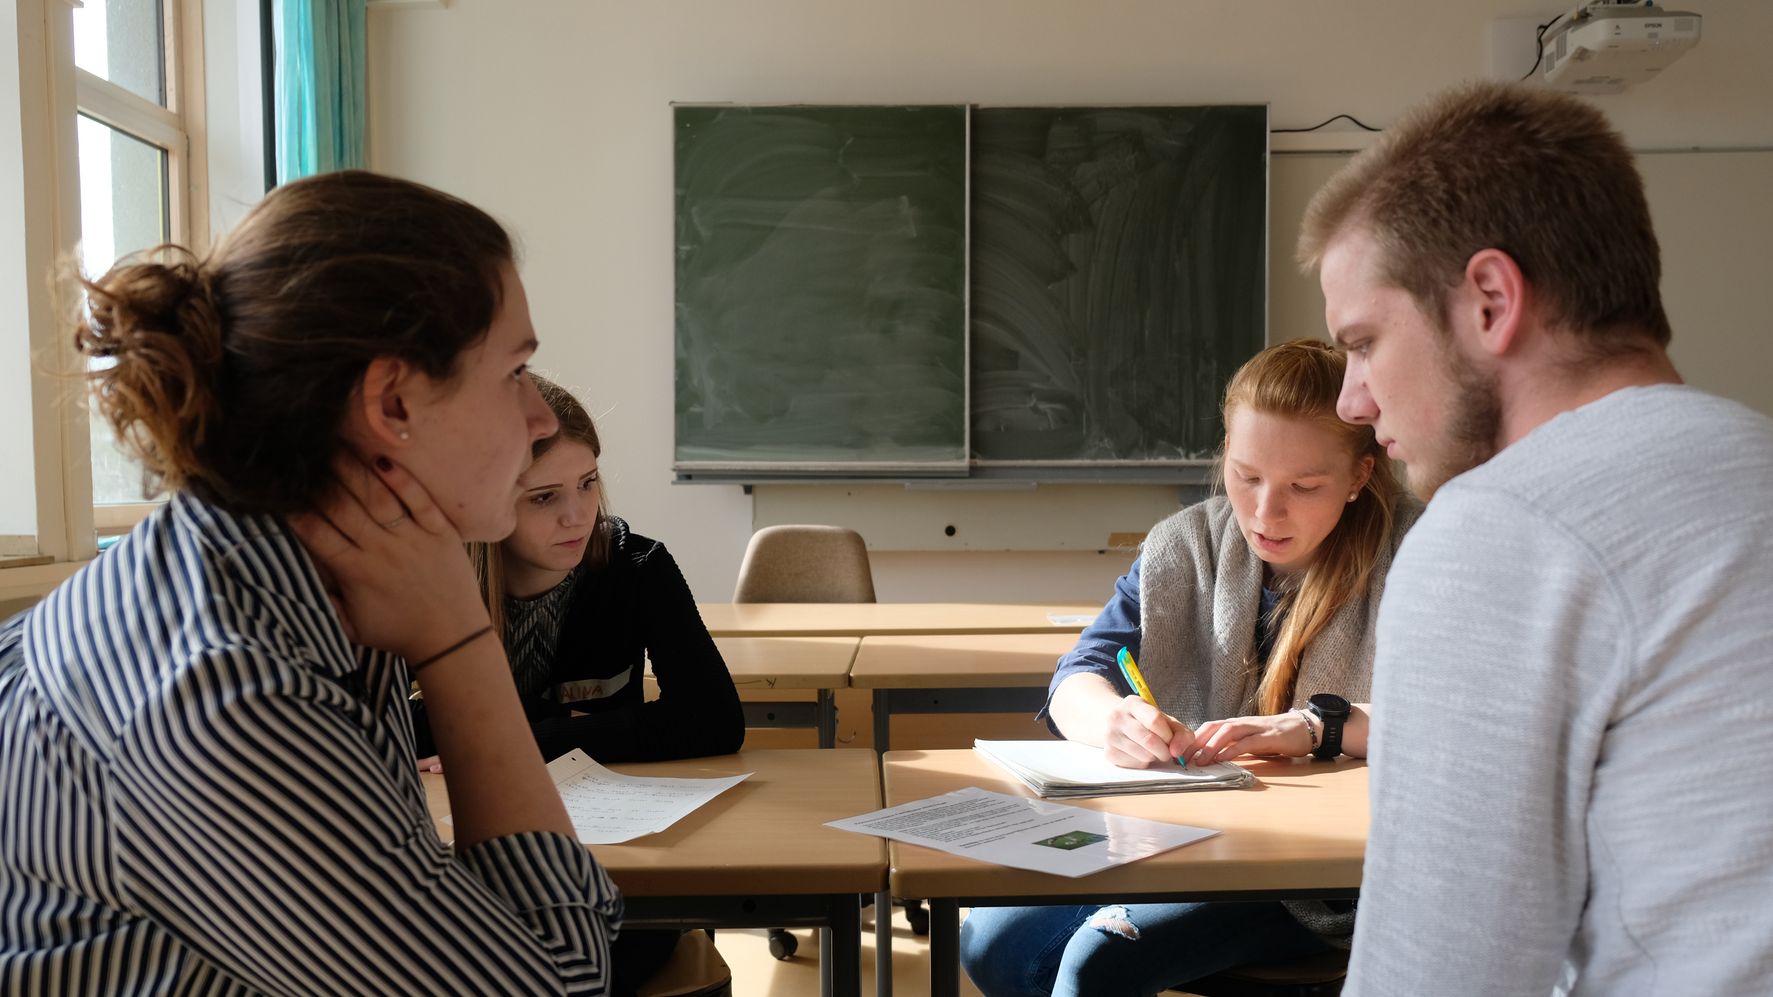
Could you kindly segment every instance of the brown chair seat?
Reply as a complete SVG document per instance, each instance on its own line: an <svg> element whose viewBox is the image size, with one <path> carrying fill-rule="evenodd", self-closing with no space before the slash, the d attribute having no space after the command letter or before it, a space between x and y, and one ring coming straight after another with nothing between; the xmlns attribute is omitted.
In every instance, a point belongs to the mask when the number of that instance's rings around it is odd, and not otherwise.
<svg viewBox="0 0 1773 997"><path fill-rule="evenodd" d="M730 969L706 931L699 930L684 932L666 965L636 989L637 997L732 997L732 978Z"/></svg>
<svg viewBox="0 0 1773 997"><path fill-rule="evenodd" d="M1348 953L1339 949L1298 959L1269 963L1255 963L1234 967L1172 989L1204 997L1332 997L1340 993L1346 976Z"/></svg>

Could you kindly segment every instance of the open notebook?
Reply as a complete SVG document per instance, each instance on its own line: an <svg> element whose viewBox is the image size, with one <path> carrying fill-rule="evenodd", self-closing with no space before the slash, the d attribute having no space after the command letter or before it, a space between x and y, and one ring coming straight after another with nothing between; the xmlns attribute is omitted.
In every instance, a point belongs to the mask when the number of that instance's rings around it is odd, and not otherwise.
<svg viewBox="0 0 1773 997"><path fill-rule="evenodd" d="M975 740L974 750L1014 775L1041 798L1071 798L1202 789L1236 789L1256 784L1257 779L1247 770L1229 762L1199 768L1174 765L1145 769L1120 768L1105 759L1100 748L1062 740L993 741Z"/></svg>

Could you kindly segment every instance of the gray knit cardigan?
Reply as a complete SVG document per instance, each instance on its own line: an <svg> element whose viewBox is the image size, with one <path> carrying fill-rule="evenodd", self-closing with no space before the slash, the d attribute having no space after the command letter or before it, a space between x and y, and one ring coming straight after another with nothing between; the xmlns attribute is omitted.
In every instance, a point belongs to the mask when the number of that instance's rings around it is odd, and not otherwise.
<svg viewBox="0 0 1773 997"><path fill-rule="evenodd" d="M1258 680L1254 650L1262 584L1262 563L1243 538L1228 498L1215 496L1170 516L1150 531L1141 551L1139 666L1162 710L1191 727L1215 719L1255 715ZM1293 707L1301 707L1314 693L1333 692L1357 703L1370 699L1376 618L1386 576L1399 543L1423 509L1415 500L1403 496L1393 507L1393 529L1376 562L1366 595L1346 602L1305 652L1295 684ZM1345 948L1354 924L1354 912L1336 912L1320 902L1290 902L1285 905L1304 926Z"/></svg>

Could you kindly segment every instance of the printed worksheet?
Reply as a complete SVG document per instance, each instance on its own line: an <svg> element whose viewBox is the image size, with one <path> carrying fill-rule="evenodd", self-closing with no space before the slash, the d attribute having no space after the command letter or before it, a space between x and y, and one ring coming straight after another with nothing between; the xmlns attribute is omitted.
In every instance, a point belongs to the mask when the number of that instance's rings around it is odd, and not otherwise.
<svg viewBox="0 0 1773 997"><path fill-rule="evenodd" d="M1215 836L1220 831L1114 814L969 787L946 794L828 823L832 827L927 847L996 864L1076 878Z"/></svg>
<svg viewBox="0 0 1773 997"><path fill-rule="evenodd" d="M548 764L580 841L586 844L614 844L662 831L748 777L750 773L709 779L628 776L606 769L582 751L576 749Z"/></svg>
<svg viewBox="0 0 1773 997"><path fill-rule="evenodd" d="M547 764L548 769L555 782L579 840L585 844L617 844L666 829L748 777L751 773L715 778L636 777L609 771L577 748Z"/></svg>

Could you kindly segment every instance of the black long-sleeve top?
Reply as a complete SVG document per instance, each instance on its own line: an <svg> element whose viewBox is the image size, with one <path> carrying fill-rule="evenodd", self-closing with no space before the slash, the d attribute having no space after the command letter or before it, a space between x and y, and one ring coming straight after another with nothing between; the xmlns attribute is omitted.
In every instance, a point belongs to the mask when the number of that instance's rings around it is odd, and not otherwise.
<svg viewBox="0 0 1773 997"><path fill-rule="evenodd" d="M552 759L577 747L601 762L666 760L732 753L742 746L746 727L737 690L677 565L661 542L630 532L626 521L611 517L609 560L600 568L582 568L564 583L574 586L560 618L550 675L540 694L525 697L533 731L544 757ZM657 700L645 703L643 675L648 658L661 693ZM420 754L429 754L429 731L420 735Z"/></svg>

